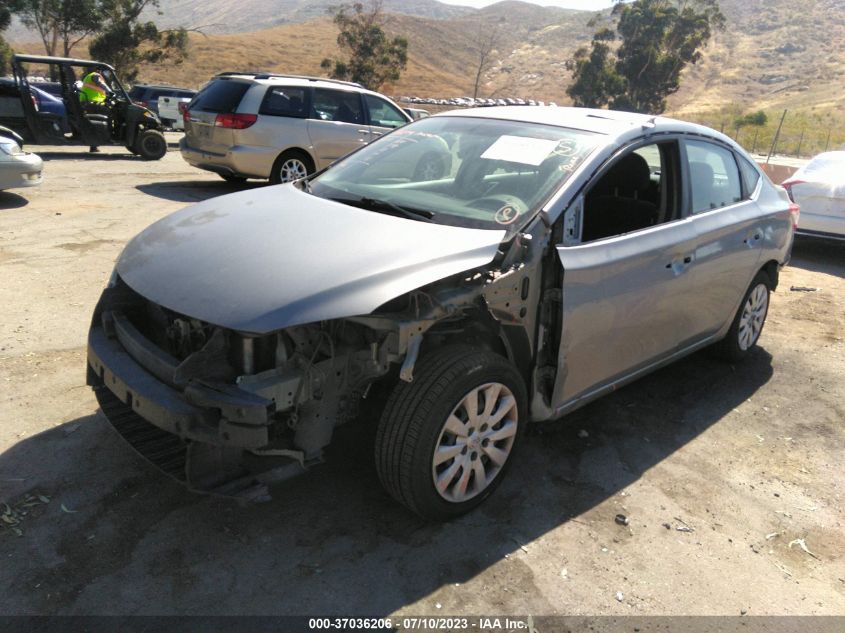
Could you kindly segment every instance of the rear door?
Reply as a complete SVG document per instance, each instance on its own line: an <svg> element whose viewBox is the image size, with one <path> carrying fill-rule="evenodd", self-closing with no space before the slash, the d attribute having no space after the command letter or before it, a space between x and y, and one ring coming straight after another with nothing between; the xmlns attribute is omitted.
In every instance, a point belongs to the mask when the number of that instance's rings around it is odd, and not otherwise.
<svg viewBox="0 0 845 633"><path fill-rule="evenodd" d="M753 197L754 191L749 191L750 184L743 185L743 180L736 156L728 147L701 139L685 140L685 161L689 176L690 219L697 237L692 275L694 286L691 329L687 333L687 342L691 343L716 333L732 318L744 293L761 264L760 260L764 241L764 222L762 213Z"/></svg>
<svg viewBox="0 0 845 633"><path fill-rule="evenodd" d="M242 99L251 86L252 82L231 78L221 78L212 82L195 97L191 104L186 124L186 144L193 149L219 155L225 154L234 144L234 132L232 128L215 125L218 115L235 113Z"/></svg>
<svg viewBox="0 0 845 633"><path fill-rule="evenodd" d="M357 92L320 88L314 88L310 116L307 122L307 131L313 147L318 169L328 166L339 158L367 144L370 137L370 131L366 121L361 94Z"/></svg>

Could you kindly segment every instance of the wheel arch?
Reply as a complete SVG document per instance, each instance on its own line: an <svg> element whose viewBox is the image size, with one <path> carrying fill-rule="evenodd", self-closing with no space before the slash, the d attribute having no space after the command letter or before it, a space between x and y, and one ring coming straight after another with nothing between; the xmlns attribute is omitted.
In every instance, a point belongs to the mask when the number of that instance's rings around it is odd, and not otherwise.
<svg viewBox="0 0 845 633"><path fill-rule="evenodd" d="M436 350L448 345L468 345L493 352L505 358L515 366L523 378L526 385L530 384L532 352L528 334L523 326L506 325L499 322L486 310L478 309L464 315L458 320L443 319L429 329L424 336L420 349L420 356L431 354Z"/></svg>
<svg viewBox="0 0 845 633"><path fill-rule="evenodd" d="M765 263L761 269L768 277L770 281L770 291L776 291L779 281L779 274L780 268L779 263L775 260L770 260Z"/></svg>

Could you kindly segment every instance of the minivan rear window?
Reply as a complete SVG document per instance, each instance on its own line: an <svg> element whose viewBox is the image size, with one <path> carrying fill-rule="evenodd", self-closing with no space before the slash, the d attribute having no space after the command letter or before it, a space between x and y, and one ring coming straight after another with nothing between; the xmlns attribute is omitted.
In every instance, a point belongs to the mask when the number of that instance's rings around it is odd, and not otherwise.
<svg viewBox="0 0 845 633"><path fill-rule="evenodd" d="M242 98L252 84L228 80L219 80L211 83L197 95L191 105L191 109L219 113L230 113L235 112Z"/></svg>

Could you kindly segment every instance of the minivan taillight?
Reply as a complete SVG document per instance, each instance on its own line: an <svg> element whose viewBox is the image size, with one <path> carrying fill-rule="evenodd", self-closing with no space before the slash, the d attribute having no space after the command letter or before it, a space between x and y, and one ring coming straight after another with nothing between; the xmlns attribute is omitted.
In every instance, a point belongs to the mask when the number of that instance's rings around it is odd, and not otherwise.
<svg viewBox="0 0 845 633"><path fill-rule="evenodd" d="M257 120L257 115L251 114L240 114L222 113L217 115L214 126L219 127L233 129L245 129L253 125Z"/></svg>

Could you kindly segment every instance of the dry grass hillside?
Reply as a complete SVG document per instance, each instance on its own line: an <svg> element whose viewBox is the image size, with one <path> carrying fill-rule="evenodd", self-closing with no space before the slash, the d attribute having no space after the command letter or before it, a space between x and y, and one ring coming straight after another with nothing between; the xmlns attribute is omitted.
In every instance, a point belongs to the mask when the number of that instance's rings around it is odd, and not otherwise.
<svg viewBox="0 0 845 633"><path fill-rule="evenodd" d="M727 29L715 35L701 62L687 70L681 90L669 100L669 113L697 120L734 134L732 122L738 115L762 109L769 115L770 125L757 131L740 130L742 142L757 149L769 146L782 110L790 109L784 128L782 148L810 153L845 143L845 0L804 0L799 5L792 0L720 0L728 21ZM594 13L548 8L511 0L484 9L442 13L444 5L431 1L388 0L386 6L402 13L389 13L386 30L409 38L410 62L397 85L382 87L387 94L444 97L470 95L478 62L472 41L480 33L497 27L501 34L493 65L485 75L479 96L511 96L569 103L565 90L571 78L564 65L575 49L589 42L593 29L587 24ZM282 0L245 0L236 6L255 23L272 24L283 19L288 23L246 33L190 35L190 58L183 64L143 68L141 80L198 87L221 70L255 69L302 74L321 74L319 62L336 53L336 28L326 16L294 23L289 21L323 14L326 1ZM189 25L228 20L231 30L241 29L246 22L233 17L231 3L172 0L161 4L183 16L195 11ZM35 45L18 48L39 49ZM283 5L295 8L281 11Z"/></svg>

